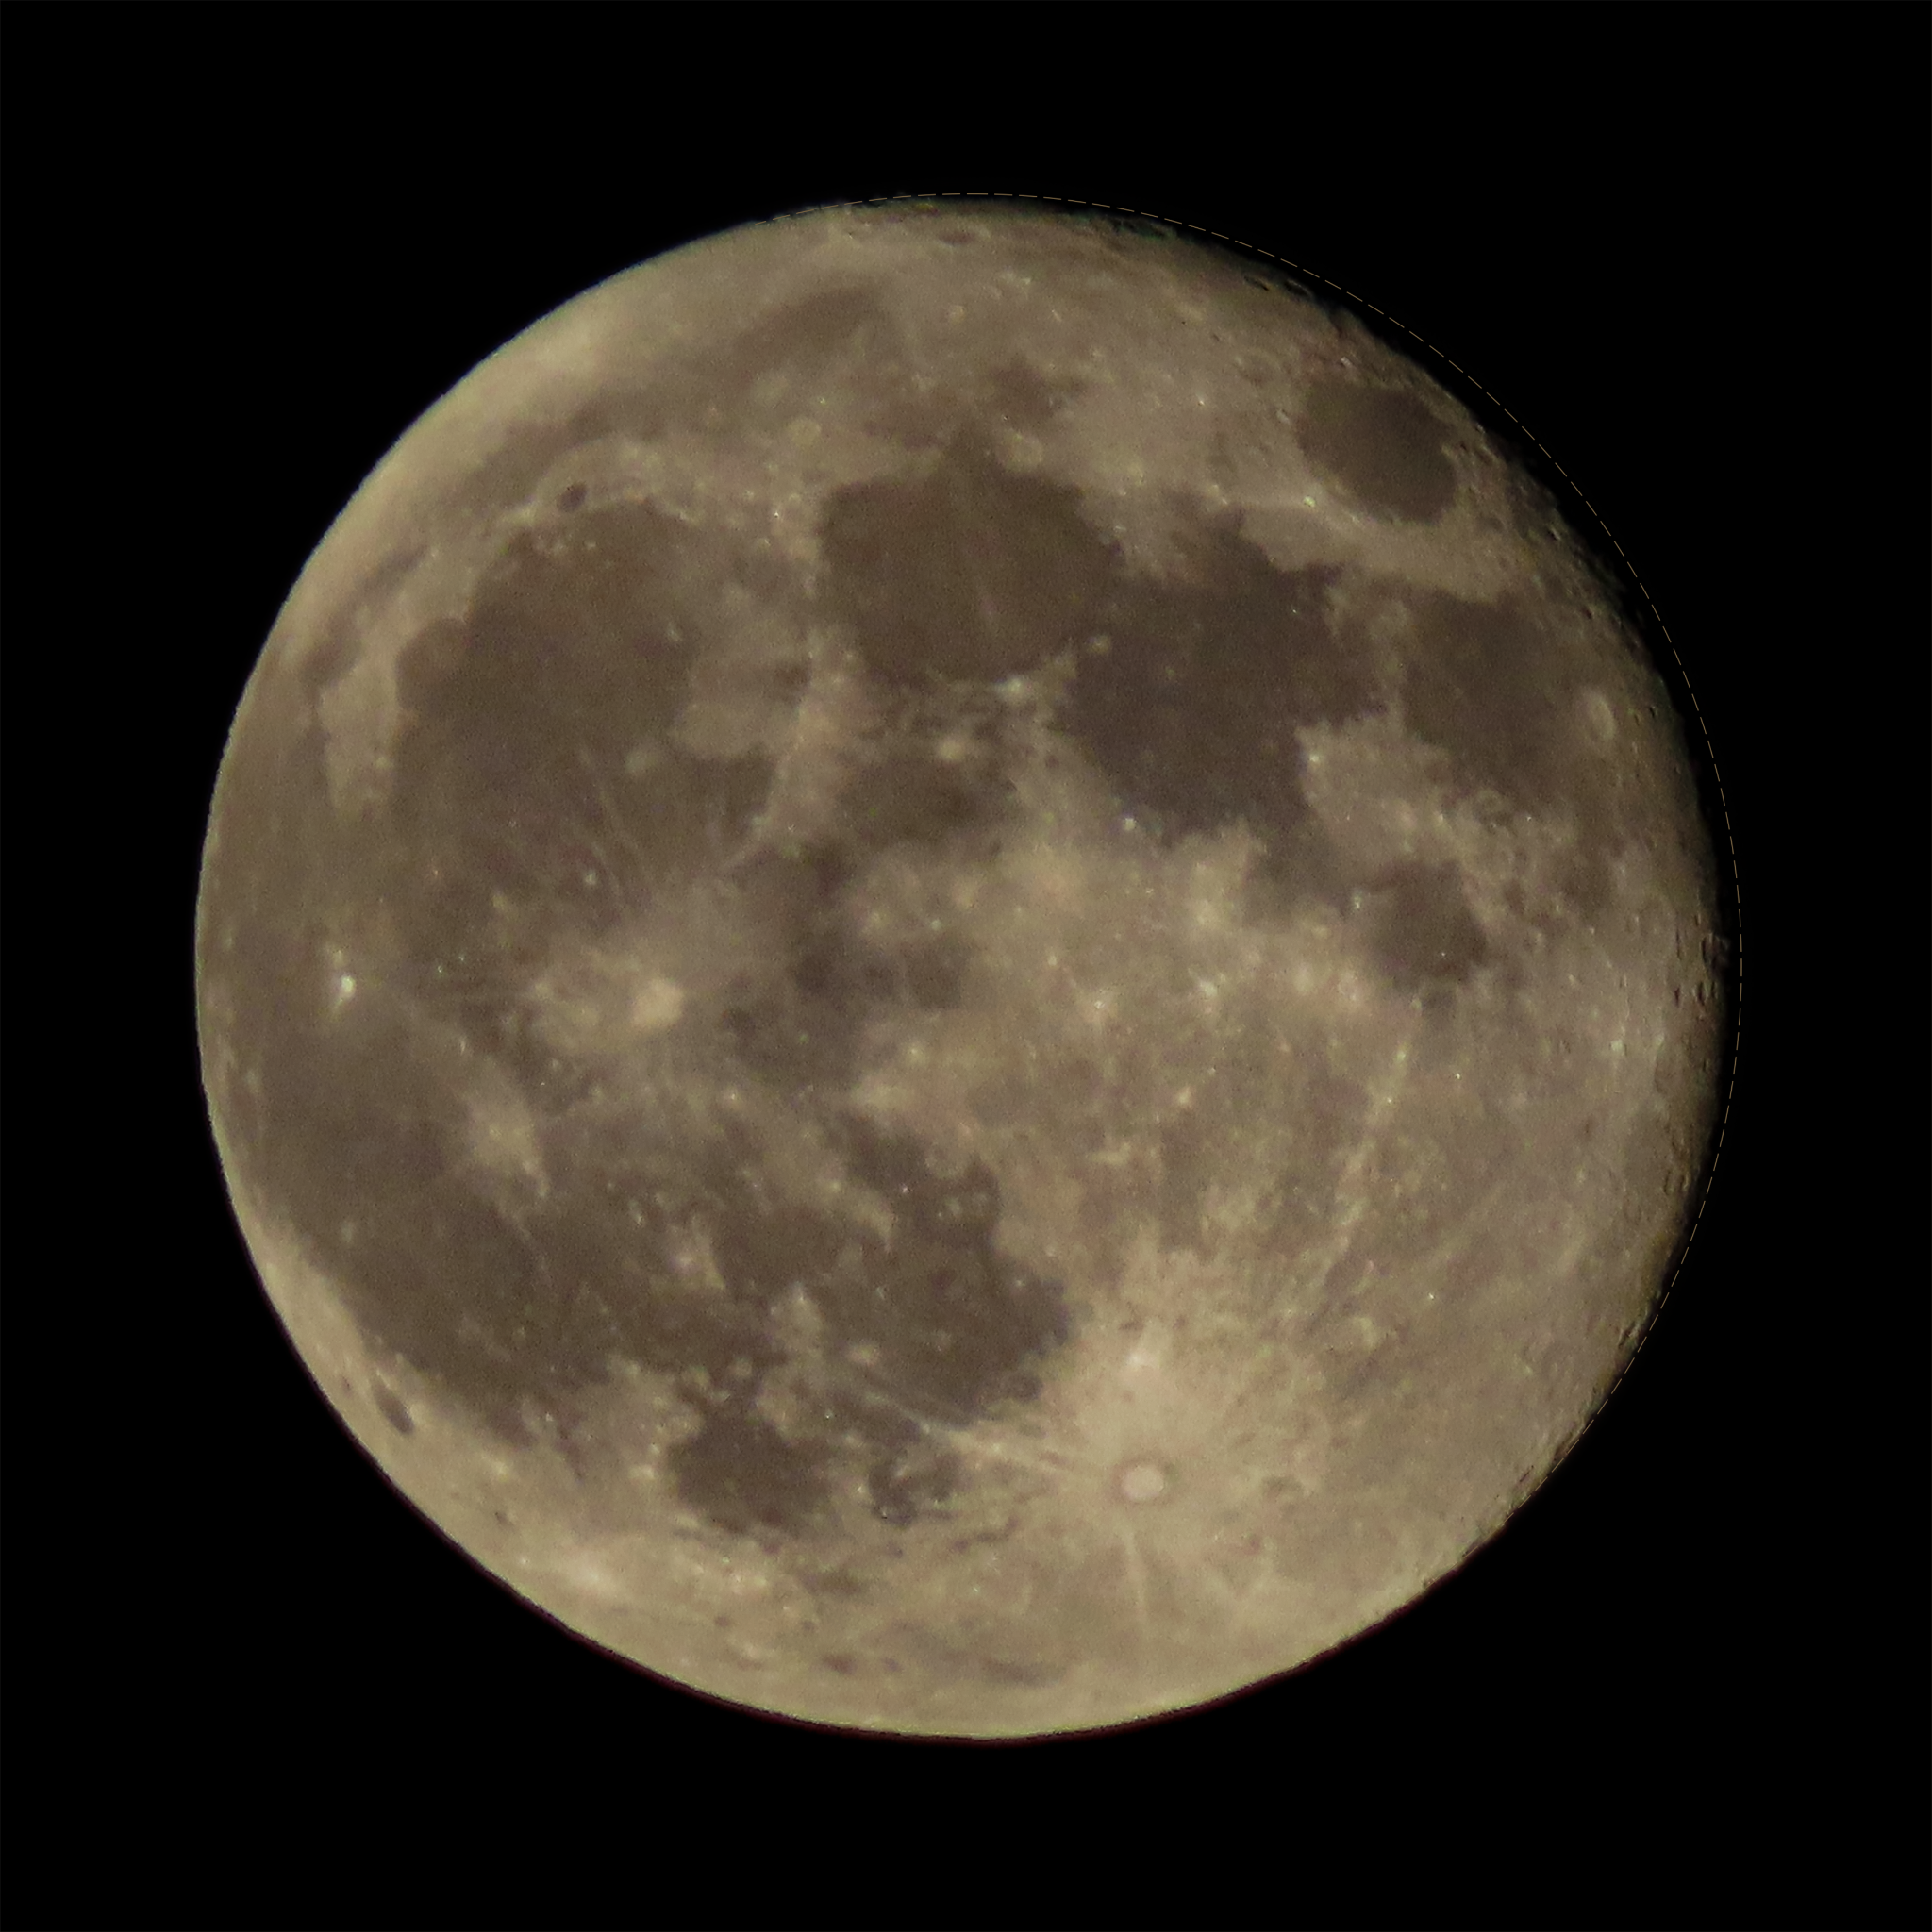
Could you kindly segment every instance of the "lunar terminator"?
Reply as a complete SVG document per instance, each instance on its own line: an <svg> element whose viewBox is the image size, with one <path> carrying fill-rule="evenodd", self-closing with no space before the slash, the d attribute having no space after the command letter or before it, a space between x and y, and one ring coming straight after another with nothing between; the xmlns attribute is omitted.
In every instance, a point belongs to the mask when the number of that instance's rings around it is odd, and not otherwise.
<svg viewBox="0 0 1932 1932"><path fill-rule="evenodd" d="M858 1729L993 1738L1094 1728L1190 1707L1301 1665L1407 1604L1492 1534L1573 1442L1626 1361L1683 1236L1717 1102L1716 883L1679 722L1614 592L1547 498L1461 404L1339 310L1234 255L1071 215L900 203L738 229L642 266L557 311L481 366L405 436L321 544L280 615L236 718L210 816L196 944L206 1091L237 1215L270 1295L317 1384L403 1494L475 1561L574 1630L647 1671L752 1708Z"/></svg>

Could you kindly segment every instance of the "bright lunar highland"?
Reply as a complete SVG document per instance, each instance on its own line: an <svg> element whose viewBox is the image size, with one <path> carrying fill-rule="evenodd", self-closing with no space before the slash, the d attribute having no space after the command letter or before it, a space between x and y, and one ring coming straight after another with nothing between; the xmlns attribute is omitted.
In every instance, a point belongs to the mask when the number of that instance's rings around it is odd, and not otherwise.
<svg viewBox="0 0 1932 1932"><path fill-rule="evenodd" d="M1460 403L1345 314L1235 253L1091 216L943 202L818 211L681 247L574 300L491 357L411 427L329 530L289 598L239 707L211 808L196 926L199 1024L209 1113L241 1228L283 1324L326 1398L402 1494L475 1562L575 1633L661 1677L736 1705L852 1729L990 1739L1097 1728L1199 1705L1315 1659L1412 1601L1493 1535L1579 1435L1626 1363L1685 1238L1718 1105L1717 887L1682 724L1617 594L1541 489Z"/></svg>

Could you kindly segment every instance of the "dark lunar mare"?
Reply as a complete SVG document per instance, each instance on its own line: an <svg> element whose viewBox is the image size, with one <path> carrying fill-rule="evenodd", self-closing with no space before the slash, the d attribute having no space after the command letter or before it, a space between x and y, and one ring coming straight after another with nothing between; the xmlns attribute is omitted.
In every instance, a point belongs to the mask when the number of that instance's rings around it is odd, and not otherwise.
<svg viewBox="0 0 1932 1932"><path fill-rule="evenodd" d="M1443 428L1419 398L1405 391L1331 379L1311 384L1298 422L1299 441L1312 461L1370 512L1407 523L1434 523L1452 506L1457 483Z"/></svg>
<svg viewBox="0 0 1932 1932"><path fill-rule="evenodd" d="M591 1071L550 1053L526 1024L522 989L559 936L608 933L630 907L727 869L770 783L760 761L689 758L668 742L705 630L703 599L679 600L690 539L648 508L576 515L561 534L513 545L458 624L432 626L403 658L404 721L388 813L345 830L323 783L323 743L311 728L292 767L237 758L209 905L252 908L232 924L241 956L217 970L254 1089L237 1108L252 1179L314 1244L365 1332L512 1441L550 1433L570 1454L579 1396L629 1360L673 1376L701 1418L670 1462L684 1500L724 1528L800 1531L817 1517L839 1445L859 1439L877 1513L896 1523L944 1498L949 1461L924 1447L930 1421L962 1421L1036 1388L1026 1366L1067 1334L1059 1291L995 1251L998 1189L984 1170L941 1178L916 1145L841 1108L860 1022L895 998L929 1008L957 1001L964 964L958 941L936 938L889 955L865 944L840 913L840 894L869 855L902 841L940 841L991 824L1005 788L973 786L891 733L857 773L841 838L823 848L755 852L728 876L776 919L781 966L725 1007L711 1051L718 1085L758 1081L821 1119L854 1178L887 1202L892 1235L773 1197L755 1141L722 1116L696 1141L658 1121L589 1106ZM513 1068L535 1109L557 1189L541 1202L492 1187L465 1158L466 1041ZM779 1431L759 1410L760 1390L788 1357L774 1311L800 1288L820 1312L838 1382L810 1422ZM393 923L392 948L343 1002L320 964L329 941L380 902ZM695 1229L708 1239L726 1293L695 1291L673 1260ZM381 1410L400 1428L408 1416L391 1393ZM640 779L634 754L641 742L658 753Z"/></svg>
<svg viewBox="0 0 1932 1932"><path fill-rule="evenodd" d="M1375 893L1374 949L1393 982L1417 989L1467 977L1484 950L1452 873L1421 869L1374 881L1340 879L1303 794L1299 729L1363 717L1391 701L1360 643L1329 617L1330 571L1280 572L1225 519L1188 515L1179 567L1160 579L1134 571L1065 485L1006 472L970 422L914 477L841 490L825 508L815 612L847 627L884 707L880 728L858 748L836 829L808 850L759 847L753 835L774 774L764 758L697 758L671 741L694 662L724 636L720 585L808 602L741 548L649 508L570 498L558 524L514 541L460 619L428 627L401 659L402 726L388 808L345 824L327 793L322 738L272 671L261 715L234 743L208 888L210 989L229 1005L243 1083L224 1095L250 1183L308 1239L367 1334L512 1441L549 1429L568 1451L581 1398L627 1360L672 1376L700 1418L670 1460L683 1500L724 1529L791 1535L818 1521L847 1439L861 1442L873 1507L892 1524L944 1504L954 1474L927 1430L1026 1396L1069 1326L1063 1292L998 1251L999 1186L983 1169L944 1176L918 1143L871 1124L848 1107L865 1018L896 1001L934 1009L959 1000L972 955L958 934L891 951L860 939L844 897L872 858L897 845L990 855L1011 813L1011 786L994 763L937 758L944 729L983 729L990 683L1069 656L1075 671L1055 728L1158 841L1245 823L1264 847L1257 874L1280 899L1356 882ZM529 1025L524 989L561 936L596 940L652 899L721 875L772 910L775 957L724 1003L696 1061L808 1115L894 1217L891 1235L774 1196L757 1139L720 1112L697 1129L651 1105L594 1106L594 1069L551 1052ZM1468 782L1528 808L1591 798L1563 752L1574 693L1528 615L1427 599L1400 686L1408 719ZM511 1070L536 1113L555 1189L541 1201L491 1186L465 1155L466 1042ZM721 393L748 412L758 371L795 359L801 376L881 325L874 303L837 291L719 350ZM801 1289L823 1323L829 1386L811 1417L774 1420L766 1401L789 1361L781 1310ZM385 935L345 1005L319 962L331 940L375 925ZM1420 512L1436 499L1426 462L1411 449L1378 488ZM725 1291L701 1292L675 1260L695 1228L708 1239ZM1000 410L1036 425L1056 407L1042 386L1008 373ZM677 396L640 398L638 413L693 410L704 383L685 370ZM1186 1191L1159 1203L1163 1224L1186 1238L1196 1204ZM332 647L309 670L311 698L345 661Z"/></svg>

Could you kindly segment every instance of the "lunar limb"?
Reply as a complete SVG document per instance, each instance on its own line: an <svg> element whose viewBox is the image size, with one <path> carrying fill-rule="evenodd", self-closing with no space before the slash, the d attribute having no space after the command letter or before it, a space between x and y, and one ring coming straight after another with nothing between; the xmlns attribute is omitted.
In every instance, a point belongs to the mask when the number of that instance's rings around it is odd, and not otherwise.
<svg viewBox="0 0 1932 1932"><path fill-rule="evenodd" d="M1494 1533L1574 1441L1625 1364L1684 1237L1717 1107L1722 1024L1715 865L1678 720L1616 594L1543 493L1460 403L1344 314L1235 255L1073 215L958 204L839 208L727 233L619 275L519 336L412 426L328 532L285 606L239 708L209 819L196 942L204 1081L237 1217L275 1308L321 1389L402 1494L482 1567L587 1640L707 1696L829 1725L922 1735L1008 1738L1105 1726L1194 1706L1307 1663L1409 1603Z"/></svg>

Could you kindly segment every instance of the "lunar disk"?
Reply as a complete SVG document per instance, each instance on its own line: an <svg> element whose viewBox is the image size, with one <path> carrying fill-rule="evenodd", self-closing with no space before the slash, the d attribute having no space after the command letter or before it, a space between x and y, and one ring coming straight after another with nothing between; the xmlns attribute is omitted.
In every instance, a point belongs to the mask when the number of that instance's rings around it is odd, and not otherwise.
<svg viewBox="0 0 1932 1932"><path fill-rule="evenodd" d="M737 1705L850 1728L977 1738L1086 1730L1197 1705L1305 1664L1406 1606L1494 1533L1580 1433L1624 1364L1684 1236L1718 1092L1714 861L1679 719L1613 591L1537 486L1459 403L1344 315L1232 253L1088 217L961 206L837 209L725 233L622 274L541 322L478 368L407 433L326 534L283 608L239 708L213 801L198 904L197 984L206 1093L237 1217L275 1308L319 1386L402 1495L488 1572L574 1631L658 1675Z"/></svg>

